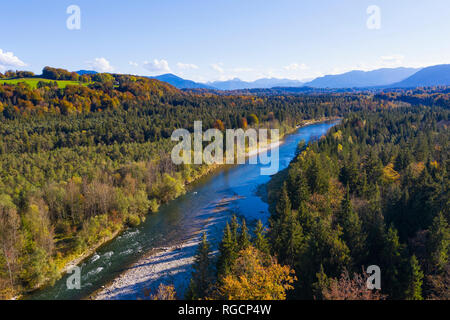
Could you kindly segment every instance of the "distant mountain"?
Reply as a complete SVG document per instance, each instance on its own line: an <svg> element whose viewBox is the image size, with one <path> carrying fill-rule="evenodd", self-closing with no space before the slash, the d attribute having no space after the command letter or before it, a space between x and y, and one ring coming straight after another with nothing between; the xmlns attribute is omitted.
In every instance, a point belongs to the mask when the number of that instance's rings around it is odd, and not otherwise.
<svg viewBox="0 0 450 320"><path fill-rule="evenodd" d="M199 83L189 80L184 79L173 74L165 74L153 77L149 77L149 78L153 78L170 84L174 86L179 89L216 89L216 88L209 86L205 84Z"/></svg>
<svg viewBox="0 0 450 320"><path fill-rule="evenodd" d="M443 64L441 65L437 65L424 68L407 78L402 81L393 84L388 87L414 87L429 86L446 85L450 85L450 64Z"/></svg>
<svg viewBox="0 0 450 320"><path fill-rule="evenodd" d="M266 78L255 80L257 81L249 82L243 81L238 78L234 78L234 79L226 81L221 81L209 82L208 84L218 89L223 90L230 90L251 89L262 88L262 89L266 88L279 87L295 87L302 86L303 82L296 80L284 79L270 78Z"/></svg>
<svg viewBox="0 0 450 320"><path fill-rule="evenodd" d="M399 82L409 77L421 69L414 68L384 68L371 71L352 71L337 75L328 75L317 78L305 84L305 86L320 88L348 88L365 87L384 86Z"/></svg>
<svg viewBox="0 0 450 320"><path fill-rule="evenodd" d="M308 87L307 91L315 88L322 89L370 88L373 87L383 88L400 87L412 87L442 85L450 85L450 64L444 64L423 68L384 68L371 71L360 71L356 70L336 75L328 75L320 77L306 83L298 80L271 78L264 78L249 82L236 78L226 81L217 81L205 83L200 83L184 79L173 74L166 74L150 77L170 84L179 89L239 90L258 89L267 89L276 88L277 90L292 91L288 88ZM87 74L96 74L96 71L88 70L75 71L80 75Z"/></svg>
<svg viewBox="0 0 450 320"><path fill-rule="evenodd" d="M97 74L97 72L92 70L80 70L75 72L80 75L89 74L87 75Z"/></svg>

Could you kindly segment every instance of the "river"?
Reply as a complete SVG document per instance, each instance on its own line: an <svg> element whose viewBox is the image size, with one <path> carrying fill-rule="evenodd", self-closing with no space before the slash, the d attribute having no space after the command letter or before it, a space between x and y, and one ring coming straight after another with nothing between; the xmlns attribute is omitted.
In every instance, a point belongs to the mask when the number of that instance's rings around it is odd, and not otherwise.
<svg viewBox="0 0 450 320"><path fill-rule="evenodd" d="M192 184L186 194L162 206L157 213L149 215L144 223L137 227L128 229L113 240L102 247L94 254L81 264L81 289L67 289L66 283L67 275L63 277L53 285L36 292L27 298L34 299L79 299L87 297L95 291L109 283L121 274L133 263L139 260L152 249L170 246L176 244L186 242L208 226L207 230L209 238L215 249L220 239L223 226L233 214L245 218L250 227L259 219L266 224L269 216L268 206L256 193L257 187L270 181L270 176L260 175L261 164L245 164L222 168ZM314 124L299 128L296 132L285 137L279 148L279 170L285 169L289 164L295 155L298 143L302 140L308 142L325 134L337 121ZM188 282L189 274L185 269L183 276ZM119 296L117 298L130 298L130 296Z"/></svg>

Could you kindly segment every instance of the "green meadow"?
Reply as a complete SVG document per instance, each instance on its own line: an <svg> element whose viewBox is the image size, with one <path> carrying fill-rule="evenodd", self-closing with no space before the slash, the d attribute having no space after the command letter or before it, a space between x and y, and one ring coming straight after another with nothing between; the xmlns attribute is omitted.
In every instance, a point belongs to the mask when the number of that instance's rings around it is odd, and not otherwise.
<svg viewBox="0 0 450 320"><path fill-rule="evenodd" d="M53 82L56 81L58 85L60 88L64 88L68 85L78 85L80 84L87 85L87 83L83 83L76 81L64 80L52 80L41 78L18 78L14 79L8 79L6 80L0 79L0 84L16 84L20 82L25 82L31 86L32 88L36 88L39 81L49 82Z"/></svg>

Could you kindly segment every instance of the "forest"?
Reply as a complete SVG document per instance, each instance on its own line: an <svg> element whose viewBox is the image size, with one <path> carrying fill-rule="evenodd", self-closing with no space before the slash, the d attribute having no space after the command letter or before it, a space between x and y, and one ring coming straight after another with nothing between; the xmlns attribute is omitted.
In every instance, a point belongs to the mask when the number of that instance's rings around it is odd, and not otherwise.
<svg viewBox="0 0 450 320"><path fill-rule="evenodd" d="M9 298L26 293L57 280L68 263L111 238L128 226L136 226L161 205L184 193L188 184L213 169L205 165L174 165L169 157L173 143L170 138L174 129L183 128L193 131L194 120L202 120L204 128L278 127L283 135L305 120L343 116L342 123L321 140L307 147L299 145L299 154L289 168L275 176L268 188L272 216L268 228L259 224L255 230L248 231L244 221L233 220L225 230L218 260L212 259L206 235L200 246L189 297L194 299L206 297L232 299L339 298L336 292L342 281L353 287L361 278L361 267L377 263L385 272L382 293L370 293L370 297L407 298L441 298L448 294L448 140L448 92L441 92L442 99L426 98L429 92L421 92L421 99L412 103L409 92L399 92L390 97L364 92L311 92L303 94L248 94L182 91L158 80L128 75L112 74L79 75L66 70L46 67L40 76L25 71L0 74L0 79L15 81L0 83L0 298ZM34 87L28 79L40 79ZM61 85L61 80L75 83Z"/></svg>
<svg viewBox="0 0 450 320"><path fill-rule="evenodd" d="M410 300L435 299L449 299L450 278L449 257L450 236L449 217L449 110L436 107L415 107L381 108L371 111L365 110L349 113L341 123L318 141L307 146L302 143L298 146L298 154L288 168L274 176L267 187L271 215L269 228L265 229L259 222L251 236L244 220L240 225L236 217L226 226L217 259L210 255L206 234L199 246L188 298L237 299L290 299L357 300L403 299ZM366 268L370 265L377 265L381 271L381 290L368 290Z"/></svg>
<svg viewBox="0 0 450 320"><path fill-rule="evenodd" d="M32 87L26 80L34 75L9 72L4 74L17 82L0 84L0 293L3 299L31 291L58 278L67 263L114 236L124 228L137 225L162 204L184 193L188 184L212 169L204 165L189 165L175 166L170 159L170 151L174 144L169 138L175 128L193 129L194 120L202 120L204 128L241 128L263 126L280 129L281 134L293 129L301 120L340 115L351 108L356 110L375 104L369 96L360 98L344 96L295 97L283 96L272 97L200 95L184 92L157 80L134 76L103 74L77 76L65 70L46 67L38 79L47 79ZM81 81L76 85L59 86L58 81Z"/></svg>

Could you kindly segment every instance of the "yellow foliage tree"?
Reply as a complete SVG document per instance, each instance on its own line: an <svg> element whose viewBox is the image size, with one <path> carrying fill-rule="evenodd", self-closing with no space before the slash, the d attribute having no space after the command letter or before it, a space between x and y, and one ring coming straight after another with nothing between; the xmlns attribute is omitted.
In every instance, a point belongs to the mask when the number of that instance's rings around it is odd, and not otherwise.
<svg viewBox="0 0 450 320"><path fill-rule="evenodd" d="M396 171L394 170L393 165L394 164L390 163L384 167L383 170L383 178L385 182L394 182L399 180L400 178L400 174Z"/></svg>
<svg viewBox="0 0 450 320"><path fill-rule="evenodd" d="M224 131L225 129L225 127L223 123L220 119L217 119L214 123L214 128L220 130L220 131Z"/></svg>
<svg viewBox="0 0 450 320"><path fill-rule="evenodd" d="M240 251L240 253L233 266L230 274L223 278L218 288L219 294L222 299L233 300L282 300L286 299L286 291L293 288L291 284L296 280L293 270L287 266L280 266L274 259L268 263L264 261L262 254L252 246Z"/></svg>

